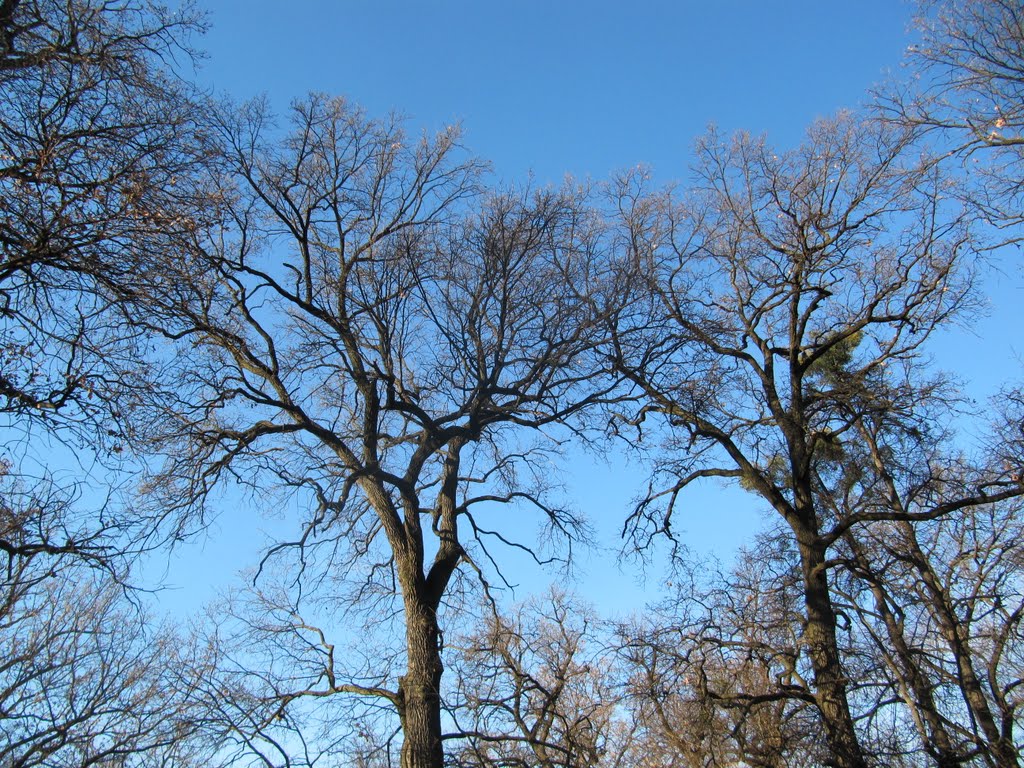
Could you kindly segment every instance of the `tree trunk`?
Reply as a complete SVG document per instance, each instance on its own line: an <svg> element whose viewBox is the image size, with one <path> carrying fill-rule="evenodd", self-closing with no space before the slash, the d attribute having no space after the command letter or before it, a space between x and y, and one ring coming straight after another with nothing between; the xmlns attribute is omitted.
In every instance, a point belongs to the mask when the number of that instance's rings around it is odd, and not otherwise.
<svg viewBox="0 0 1024 768"><path fill-rule="evenodd" d="M405 596L406 634L408 659L406 674L399 680L400 705L399 712L404 739L400 759L400 768L443 768L440 687L443 670L440 646L440 634L435 611L420 594L407 594Z"/></svg>
<svg viewBox="0 0 1024 768"><path fill-rule="evenodd" d="M940 603L936 612L941 631L944 636L957 664L958 680L964 699L970 710L973 718L982 732L985 742L978 745L990 755L998 768L1016 768L1020 765L1015 747L1002 734L990 708L982 683L974 669L972 653L966 633L957 621L955 612Z"/></svg>
<svg viewBox="0 0 1024 768"><path fill-rule="evenodd" d="M1001 731L987 699L983 685L974 668L974 654L971 648L969 632L960 619L941 580L932 568L928 558L921 548L913 525L905 520L900 524L907 546L913 554L912 563L917 571L927 591L927 605L930 613L937 623L957 666L959 687L974 721L980 729L985 740L977 746L989 755L998 768L1018 768L1020 764L1015 746Z"/></svg>
<svg viewBox="0 0 1024 768"><path fill-rule="evenodd" d="M833 763L837 768L866 768L867 764L857 738L847 696L847 683L839 655L836 627L836 616L832 605L825 565L825 553L815 534L805 531L797 531L801 558L806 614L804 640L814 673L815 699L825 727L828 744L834 758Z"/></svg>
<svg viewBox="0 0 1024 768"><path fill-rule="evenodd" d="M937 768L955 768L966 762L957 755L934 698L934 687L922 672L903 634L902 628L888 605L887 596L877 583L871 582L870 587L875 600L876 611L883 620L890 643L901 667L896 673L908 707L911 709L925 748L935 761Z"/></svg>
<svg viewBox="0 0 1024 768"><path fill-rule="evenodd" d="M890 607L890 595L883 585L882 578L871 569L871 551L865 552L855 537L848 533L845 539L856 560L857 568L857 577L866 583L873 597L876 614L882 619L889 642L892 648L894 671L898 688L908 707L925 749L935 761L936 768L956 768L966 762L957 753L934 697L935 686L922 670L917 659L905 636L903 624Z"/></svg>

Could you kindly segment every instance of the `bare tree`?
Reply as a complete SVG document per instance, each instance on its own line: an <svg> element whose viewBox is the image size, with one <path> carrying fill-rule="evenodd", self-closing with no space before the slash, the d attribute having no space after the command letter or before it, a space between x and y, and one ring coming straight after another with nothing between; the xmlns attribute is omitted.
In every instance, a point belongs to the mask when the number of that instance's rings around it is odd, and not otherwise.
<svg viewBox="0 0 1024 768"><path fill-rule="evenodd" d="M107 450L121 450L123 439L118 400L140 385L141 367L132 331L108 286L137 279L140 255L175 250L179 231L191 228L201 208L195 199L196 177L204 163L193 118L195 102L171 70L176 56L189 57L188 36L201 29L200 17L186 5L173 14L147 2L108 3L89 0L9 0L0 5L0 361L0 412L24 429L30 419L61 424L66 437L72 425L87 425L82 440L102 441Z"/></svg>
<svg viewBox="0 0 1024 768"><path fill-rule="evenodd" d="M34 586L29 593L4 594L18 602L0 617L0 633L6 650L0 668L0 758L9 766L119 765L128 766L159 765L172 758L177 764L189 765L193 756L204 755L193 764L204 764L209 755L194 739L196 730L172 674L175 639L146 630L137 609L118 600L120 587L98 588L85 578L77 584L52 577Z"/></svg>
<svg viewBox="0 0 1024 768"><path fill-rule="evenodd" d="M849 699L849 679L837 635L839 622L830 587L831 549L852 528L872 521L907 517L905 510L857 510L845 515L819 501L824 494L842 496L842 477L825 469L871 413L909 428L943 408L944 388L921 364L921 349L932 332L972 305L971 238L961 211L943 196L947 185L934 164L919 162L911 151L913 134L845 116L813 125L802 147L784 154L745 134L723 143L713 132L698 144L697 189L682 201L648 192L634 179L623 179L616 198L625 224L622 237L630 256L622 271L638 296L619 317L613 353L615 365L645 393L648 402L635 424L656 413L663 417L671 451L658 469L665 486L638 506L630 521L634 530L668 530L679 497L688 485L705 478L731 478L766 501L790 530L800 571L803 621L801 648L812 668L810 685L836 766L866 766ZM1019 478L1006 470L973 478L959 505L993 502L1021 494ZM953 508L940 505L927 514L937 517Z"/></svg>
<svg viewBox="0 0 1024 768"><path fill-rule="evenodd" d="M1015 725L1020 704L1020 617L1019 496L991 504L975 495L975 488L1001 475L1011 479L1021 465L1021 420L1018 408L1010 408L994 437L976 457L952 450L939 424L927 419L915 424L856 421L852 438L815 466L816 501L834 519L864 516L833 548L831 589L838 622L838 650L849 677L848 695L866 756L885 765L1017 765ZM630 691L649 750L681 765L822 765L829 759L816 751L811 672L800 649L803 614L794 546L782 528L745 554L734 572L708 580L700 563L672 576L677 595L647 619L624 630L623 653L632 672ZM837 367L828 378L844 379Z"/></svg>
<svg viewBox="0 0 1024 768"><path fill-rule="evenodd" d="M612 657L602 642L603 629L592 609L574 604L578 600L564 593L552 592L548 597L515 608L509 616L492 614L476 633L456 641L455 658L457 689L445 702L456 727L445 739L467 742L452 755L453 765L561 768L617 764L616 755L623 747L615 742L618 697L613 687Z"/></svg>
<svg viewBox="0 0 1024 768"><path fill-rule="evenodd" d="M295 539L273 547L268 562L292 552L298 565L292 609L299 614L311 584L347 577L374 601L398 596L404 628L404 673L386 684L372 686L320 677L300 691L358 692L390 702L402 723L402 766L441 766L442 629L438 615L461 563L482 574L489 572L493 546L510 543L502 518L533 508L553 533L571 540L582 532L578 519L545 496L559 433L539 431L564 421L605 395L586 363L598 336L587 286L597 254L598 229L581 190L571 188L475 197L480 166L460 156L453 128L431 138L411 139L394 120L373 121L341 100L315 95L292 108L290 132L278 138L263 107L254 104L218 123L230 168L222 194L230 220L221 240L197 242L197 256L172 273L153 271L158 288L132 300L149 301L154 324L182 344L177 406L154 417L154 439L169 455L167 467L150 485L166 508L197 509L218 483L238 479L264 493L273 483L310 511L297 522ZM324 569L308 580L314 550Z"/></svg>
<svg viewBox="0 0 1024 768"><path fill-rule="evenodd" d="M183 686L177 673L185 643L167 631L153 626L106 569L91 568L79 549L69 547L64 551L0 552L0 752L0 764L25 768L55 768L59 766L157 766L172 761L178 765L206 764L212 753L191 712L189 690ZM0 525L11 526L9 518L38 518L37 510L21 511L13 501L37 502L31 495L15 495L6 487ZM45 499L49 512L59 509L54 498Z"/></svg>
<svg viewBox="0 0 1024 768"><path fill-rule="evenodd" d="M72 443L84 467L96 461L115 470L129 444L130 428L124 418L127 403L156 391L158 378L144 362L143 338L129 323L115 287L138 279L140 262L177 249L180 236L196 227L204 154L196 133L192 92L174 72L176 58L190 60L189 38L202 29L201 17L186 4L173 14L149 2L106 3L89 0L9 0L0 4L0 426L5 433L0 510L0 551L23 560L62 559L72 553L111 572L122 570L124 551L141 547L159 521L143 518L138 509L117 511L115 473L69 482L39 440Z"/></svg>
<svg viewBox="0 0 1024 768"><path fill-rule="evenodd" d="M671 596L641 618L620 627L619 651L627 676L627 700L638 727L637 741L652 765L708 768L741 764L763 767L824 765L828 755L817 737L822 727L808 680L811 673L800 647L801 603L800 580L786 536L764 536L754 548L742 552L734 571L724 574L701 562L684 563L672 573Z"/></svg>
<svg viewBox="0 0 1024 768"><path fill-rule="evenodd" d="M943 445L933 430L917 431L901 440L874 422L859 426L858 439L847 452L847 493L829 500L845 517L855 508L892 511L892 521L860 527L845 537L842 545L853 580L836 580L845 602L857 614L883 656L892 684L888 692L908 707L925 749L940 766L955 766L975 761L984 765L1011 766L1019 765L1015 731L1021 681L1020 652L1022 600L1019 542L1019 498L990 502L975 497L973 489L996 473ZM988 463L1011 475L1020 475L1020 412L1006 419L1010 430L988 448Z"/></svg>
<svg viewBox="0 0 1024 768"><path fill-rule="evenodd" d="M1021 179L1024 172L1024 109L1021 96L1024 91L1024 11L1015 0L921 0L916 21L922 40L908 51L908 64L913 77L909 82L894 84L879 99L886 118L942 132L953 153L965 160L968 174L977 184L971 187L968 198L989 223L1006 230L1005 239L1019 241L1020 235L1015 231L1022 219Z"/></svg>
<svg viewBox="0 0 1024 768"><path fill-rule="evenodd" d="M391 701L393 684L403 665L401 621L377 614L374 621L359 621L367 607L349 608L345 585L330 575L324 575L338 591L318 587L296 600L293 571L274 563L273 574L261 573L259 581L210 606L204 621L194 629L208 651L182 670L197 718L201 718L203 734L217 746L218 761L225 766L282 765L307 768L327 762L349 765L394 766L397 762L399 724ZM306 551L307 574L314 569Z"/></svg>
<svg viewBox="0 0 1024 768"><path fill-rule="evenodd" d="M168 633L153 628L126 596L129 555L142 547L160 522L117 504L118 466L132 434L124 416L129 403L158 390L138 328L127 325L120 286L138 281L143 265L177 251L202 220L201 181L207 168L193 90L177 75L177 65L191 63L190 37L202 30L202 19L186 2L173 12L146 0L3 0L0 4L0 425L5 435L0 478L0 764L15 766L188 764L198 743L175 675L175 651L183 645ZM98 461L104 472L68 482L53 444L72 446L85 467Z"/></svg>

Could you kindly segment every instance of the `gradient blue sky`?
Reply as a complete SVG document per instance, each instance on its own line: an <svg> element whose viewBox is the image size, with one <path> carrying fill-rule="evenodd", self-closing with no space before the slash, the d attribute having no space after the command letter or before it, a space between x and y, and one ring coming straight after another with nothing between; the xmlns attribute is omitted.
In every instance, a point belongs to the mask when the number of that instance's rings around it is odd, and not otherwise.
<svg viewBox="0 0 1024 768"><path fill-rule="evenodd" d="M775 141L794 142L811 119L863 101L866 88L880 80L886 67L898 68L905 47L911 7L900 0L681 0L674 2L589 0L299 0L286 4L264 0L207 0L212 30L203 43L210 55L199 76L219 90L244 98L264 92L279 106L311 90L347 95L374 115L398 110L426 129L461 121L469 149L492 161L500 179L521 179L531 171L540 182L560 180L565 173L602 179L615 169L646 162L667 179L684 176L691 142L711 122L726 130L767 131Z"/></svg>
<svg viewBox="0 0 1024 768"><path fill-rule="evenodd" d="M712 122L725 131L750 130L782 146L796 144L812 119L864 103L869 88L899 71L903 53L912 39L908 27L913 6L898 0L707 0L703 2L508 0L297 0L288 4L263 0L207 0L212 30L200 43L209 54L198 77L216 91L241 99L266 94L279 109L310 90L346 95L376 116L395 110L409 117L411 130L432 130L459 121L469 150L493 162L496 181L552 183L567 174L599 180L620 169L642 163L651 166L657 179L686 181L691 143ZM727 558L757 525L758 502L750 495L713 486L689 496L676 528L696 551ZM598 465L581 456L567 480L607 547L614 547L626 504L644 480L642 469L621 467L620 458ZM167 581L184 585L196 571L212 584L229 582L229 571L245 562L260 540L259 526L224 520L205 543L192 545L175 557ZM1005 312L999 310L978 331L950 335L945 344L951 359L961 358L965 377L995 385L1012 355ZM644 593L619 572L607 549L582 558L580 589L585 595L615 607L636 607ZM1019 310L1019 274L1002 285L997 304Z"/></svg>

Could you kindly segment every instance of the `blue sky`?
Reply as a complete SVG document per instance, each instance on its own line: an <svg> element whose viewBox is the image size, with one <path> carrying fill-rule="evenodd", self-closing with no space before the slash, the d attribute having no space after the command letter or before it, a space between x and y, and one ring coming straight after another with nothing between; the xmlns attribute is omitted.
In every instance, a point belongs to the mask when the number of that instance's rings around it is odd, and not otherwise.
<svg viewBox="0 0 1024 768"><path fill-rule="evenodd" d="M493 163L496 182L553 184L568 174L600 180L619 169L646 163L660 180L685 180L692 141L712 123L729 132L742 129L765 134L781 147L796 144L812 119L864 103L869 88L899 71L903 53L912 38L908 28L912 7L900 0L802 0L611 1L465 0L296 0L288 5L264 0L207 0L212 30L200 44L209 53L198 77L216 91L242 99L265 93L279 109L311 90L346 95L375 115L396 111L409 116L411 130L434 130L459 121L469 150ZM758 503L746 493L713 486L689 496L685 514L675 525L695 551L727 557L757 526ZM567 481L607 547L614 547L627 502L641 486L644 470L613 457L607 464L580 457ZM950 334L945 342L948 358L961 362L965 377L995 386L1013 352L1008 330L1020 325L1005 314L1020 305L1019 274L1002 284L991 319L974 331ZM259 526L225 519L205 542L192 545L173 558L168 583L186 585L198 572L208 583L226 583L260 541ZM581 592L613 606L637 607L638 591L631 575L621 575L606 549L581 558Z"/></svg>
<svg viewBox="0 0 1024 768"><path fill-rule="evenodd" d="M566 174L602 179L614 170L642 163L652 165L660 178L683 178L691 143L712 122L727 130L767 131L774 141L793 143L812 119L858 103L887 67L897 68L906 45L911 7L900 0L677 0L618 0L296 0L286 6L264 0L207 0L212 29L203 44L210 55L200 74L218 90L244 97L266 92L277 106L312 90L347 95L374 115L397 111L430 130L461 121L470 150L493 161L498 178L520 180L532 171L539 182L558 181Z"/></svg>

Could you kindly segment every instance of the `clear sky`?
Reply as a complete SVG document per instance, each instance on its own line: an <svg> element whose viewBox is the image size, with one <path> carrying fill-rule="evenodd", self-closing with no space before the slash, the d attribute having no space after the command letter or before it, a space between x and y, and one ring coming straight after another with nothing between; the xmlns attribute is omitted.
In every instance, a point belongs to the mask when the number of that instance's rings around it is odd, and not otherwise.
<svg viewBox="0 0 1024 768"><path fill-rule="evenodd" d="M726 130L745 129L789 143L797 139L809 120L858 103L887 67L898 67L906 43L910 6L899 0L543 0L296 0L286 4L264 0L205 0L213 27L204 44L210 56L200 75L217 89L242 97L265 92L280 106L312 90L347 95L375 115L397 110L427 129L461 121L470 149L493 162L499 178L517 180L532 171L540 182L560 180L566 173L603 179L613 170L645 162L667 179L684 176L691 142L711 122Z"/></svg>
<svg viewBox="0 0 1024 768"><path fill-rule="evenodd" d="M217 91L242 99L265 93L278 108L311 90L346 95L376 116L395 110L410 117L410 128L431 130L461 122L469 150L493 162L496 181L554 183L567 174L601 180L616 170L642 163L652 166L657 179L685 181L691 143L708 125L763 134L782 147L797 143L811 120L866 101L868 88L899 71L903 53L912 38L908 28L912 7L900 0L662 0L547 0L293 0L206 0L213 29L200 44L209 53L198 77ZM691 496L677 528L695 550L727 557L757 524L754 497L714 486ZM617 459L570 474L569 482L607 545L614 546L626 503L644 480L640 467L623 468ZM205 545L186 548L173 564L167 580L181 585L197 572L214 584L245 558L241 553L258 542L258 527L225 520ZM581 590L589 597L621 607L637 604L631 578L620 576L612 558L604 551L582 559ZM997 378L990 360L977 353L978 335L960 335L948 341L979 373ZM1017 276L1003 302L1019 296ZM1006 358L1005 326L998 340Z"/></svg>

